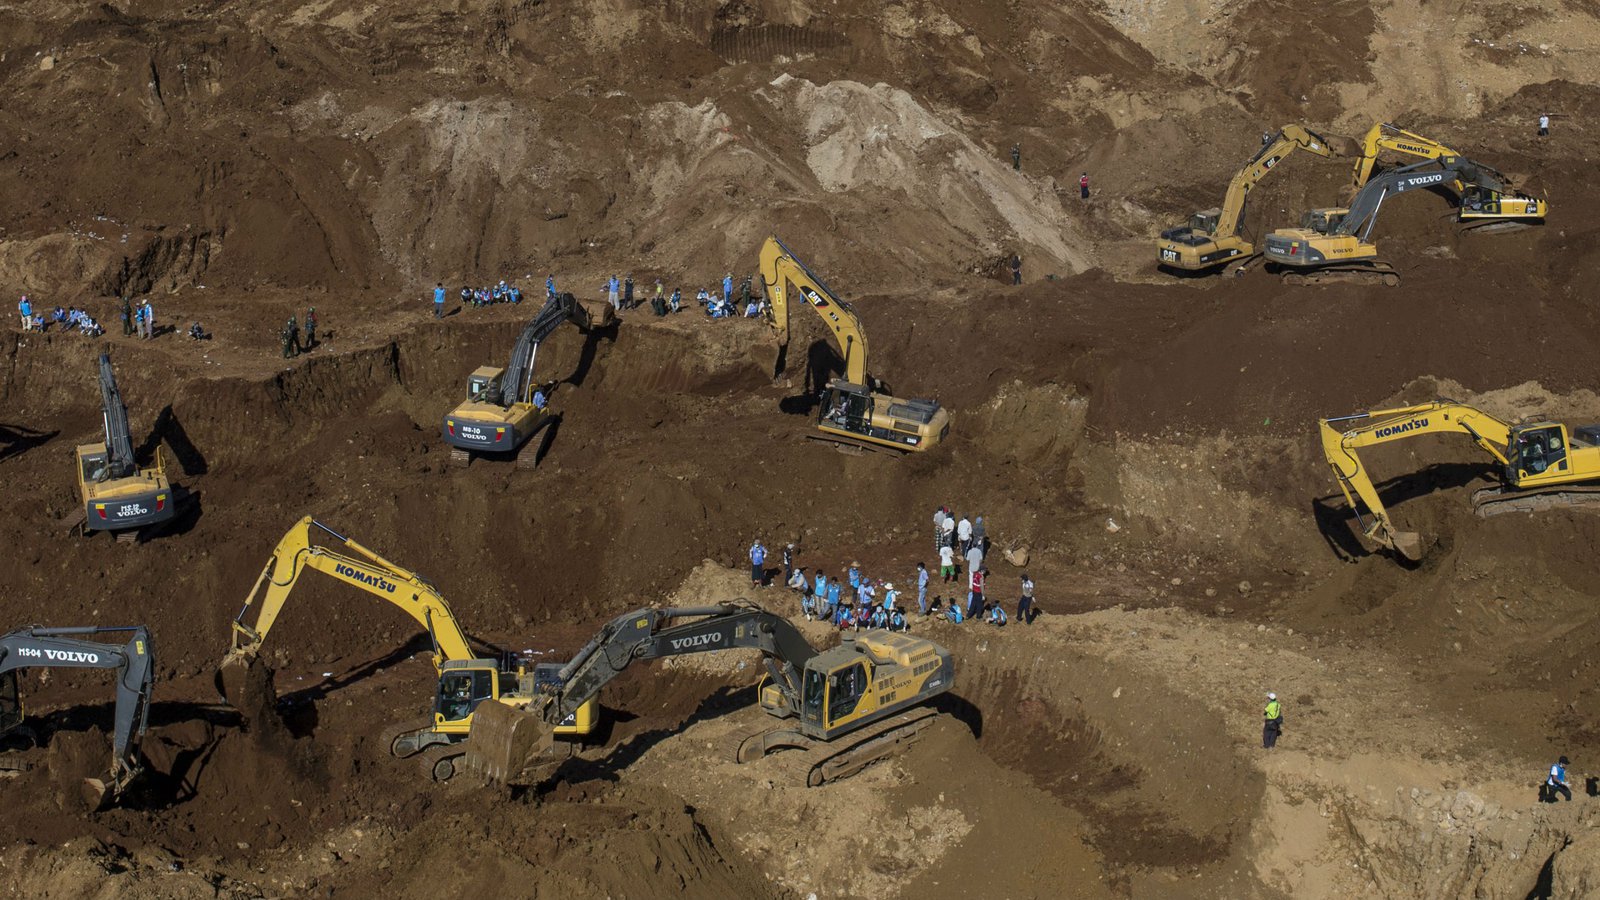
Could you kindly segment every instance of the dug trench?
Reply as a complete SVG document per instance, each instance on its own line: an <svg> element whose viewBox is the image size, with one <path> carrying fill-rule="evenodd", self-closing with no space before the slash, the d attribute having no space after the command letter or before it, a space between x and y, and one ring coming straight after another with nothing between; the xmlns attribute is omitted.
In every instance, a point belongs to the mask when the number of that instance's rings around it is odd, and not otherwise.
<svg viewBox="0 0 1600 900"><path fill-rule="evenodd" d="M1536 724L1552 714L1572 747L1592 745L1592 688L1579 678L1553 684L1559 706L1531 708L1518 684L1549 670L1540 642L1562 625L1561 671L1587 672L1582 568L1550 549L1534 564L1517 557L1554 541L1594 542L1593 516L1478 521L1455 510L1455 487L1417 495L1398 509L1445 531L1441 554L1413 573L1378 555L1336 556L1305 498L1325 494L1309 430L1253 424L1242 411L1215 422L1164 371L1244 397L1240 364L1279 373L1272 407L1321 407L1339 395L1381 402L1410 383L1381 353L1341 384L1296 380L1284 354L1259 348L1261 315L1313 332L1344 313L1268 294L1242 307L1200 299L1183 310L1124 286L1116 322L1090 314L1110 287L1095 274L978 306L933 296L864 302L886 368L904 388L935 382L958 418L949 445L929 457L846 456L797 439L807 420L781 411L801 378L770 379L773 349L761 323L637 319L596 340L563 330L540 353L562 423L538 468L450 467L435 430L470 367L503 356L521 323L509 309L470 322L402 326L280 368L258 357L229 358L230 377L180 350L109 341L145 452L159 444L198 505L174 532L130 547L41 530L26 516L0 521L0 534L27 564L0 572L13 616L47 624L147 622L155 632L161 669L146 795L95 817L67 807L65 788L103 759L104 707L66 714L105 685L62 675L26 687L60 761L17 776L6 790L28 817L0 835L38 880L112 872L136 895L173 896L183 878L358 894L380 882L405 896L420 860L443 853L449 829L508 822L532 837L485 850L484 870L554 891L584 882L637 891L582 861L599 846L725 896L786 895L849 883L848 893L966 893L1008 871L1016 897L1060 881L1122 895L1270 896L1315 882L1326 892L1435 892L1432 869L1493 895L1526 895L1584 821L1566 810L1533 809L1520 771L1548 751ZM322 579L303 583L268 644L288 733L268 737L217 706L209 673L229 644L229 623L281 531L308 513L431 579L484 644L560 657L616 612L672 598L709 559L721 597L749 593L734 571L751 536L800 544L802 564L838 570L853 558L886 573L926 555L925 511L944 501L990 515L997 543L1028 548L1047 614L1031 631L924 626L962 659L961 706L910 755L839 784L799 793L706 750L748 705L749 672L681 677L643 669L607 697L616 757L588 762L554 790L514 797L464 784L436 788L376 747L375 735L427 706L426 642L405 616ZM75 502L63 456L97 430L88 343L32 337L12 340L4 399L7 420L49 436L0 460L12 502L62 516ZM1263 760L1255 744L1256 686L1298 682L1289 750ZM884 311L937 303L960 327L918 330ZM1429 446L1413 451L1418 464L1471 462L1469 453ZM1028 324L1040 349L1021 354L998 336ZM1583 411L1569 384L1552 378L1550 397ZM847 839L897 823L882 848ZM969 363L943 377L935 361L955 353ZM1281 479L1257 465L1264 454L1286 461ZM792 614L775 589L758 598Z"/></svg>

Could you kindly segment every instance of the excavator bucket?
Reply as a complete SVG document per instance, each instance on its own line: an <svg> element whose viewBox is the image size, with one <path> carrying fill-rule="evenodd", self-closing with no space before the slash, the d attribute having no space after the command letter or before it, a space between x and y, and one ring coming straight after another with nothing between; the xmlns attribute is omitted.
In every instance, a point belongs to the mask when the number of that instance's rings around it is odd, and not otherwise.
<svg viewBox="0 0 1600 900"><path fill-rule="evenodd" d="M587 323L584 327L591 329L605 328L613 324L616 320L615 310L607 301L578 299L578 305L584 312Z"/></svg>
<svg viewBox="0 0 1600 900"><path fill-rule="evenodd" d="M549 752L553 744L553 728L529 709L513 707L496 701L487 701L478 705L473 714L464 760L466 767L489 780L507 783L524 783L523 773L541 757Z"/></svg>
<svg viewBox="0 0 1600 900"><path fill-rule="evenodd" d="M99 811L108 806L113 792L103 779L90 777L83 779L81 786L81 797L85 808L90 811Z"/></svg>
<svg viewBox="0 0 1600 900"><path fill-rule="evenodd" d="M1393 533L1391 545L1394 550L1409 561L1414 562L1420 561L1425 554L1426 548L1420 533L1399 531Z"/></svg>

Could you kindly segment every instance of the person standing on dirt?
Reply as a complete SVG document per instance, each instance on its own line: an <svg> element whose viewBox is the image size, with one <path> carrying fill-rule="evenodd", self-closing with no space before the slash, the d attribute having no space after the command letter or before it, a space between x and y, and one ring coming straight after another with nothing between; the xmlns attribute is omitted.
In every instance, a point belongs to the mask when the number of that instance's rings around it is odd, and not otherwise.
<svg viewBox="0 0 1600 900"><path fill-rule="evenodd" d="M131 336L134 332L133 312L131 304L131 296L125 294L122 299L122 308L121 312L123 331L123 336Z"/></svg>
<svg viewBox="0 0 1600 900"><path fill-rule="evenodd" d="M22 329L25 332L31 332L33 323L33 312L31 303L25 294L19 302L19 314L21 319Z"/></svg>
<svg viewBox="0 0 1600 900"><path fill-rule="evenodd" d="M1020 143L1016 143L1011 149L1011 156L1013 163L1013 167L1014 171L1020 171L1020 160L1021 156Z"/></svg>
<svg viewBox="0 0 1600 900"><path fill-rule="evenodd" d="M293 358L295 351L294 335L292 331L292 317L280 330L280 336L282 353L282 357L286 359Z"/></svg>
<svg viewBox="0 0 1600 900"><path fill-rule="evenodd" d="M969 597L967 606L966 617L970 619L978 617L985 606L984 591L987 570L980 566L972 569L969 581Z"/></svg>
<svg viewBox="0 0 1600 900"><path fill-rule="evenodd" d="M972 533L972 539L975 546L986 554L988 549L988 544L986 534L986 529L983 516L979 515L975 517Z"/></svg>
<svg viewBox="0 0 1600 900"><path fill-rule="evenodd" d="M141 305L142 318L143 336L146 340L153 338L154 334L153 311L153 307L148 299Z"/></svg>
<svg viewBox="0 0 1600 900"><path fill-rule="evenodd" d="M1013 285L1022 285L1022 262L1019 254L1014 254L1010 263Z"/></svg>
<svg viewBox="0 0 1600 900"><path fill-rule="evenodd" d="M663 316L665 308L665 296L663 283L659 277L655 280L654 302L663 309Z"/></svg>
<svg viewBox="0 0 1600 900"><path fill-rule="evenodd" d="M724 304L730 304L733 291L733 280L731 272L727 272L723 280L723 298Z"/></svg>
<svg viewBox="0 0 1600 900"><path fill-rule="evenodd" d="M945 509L945 515L942 526L942 533L943 545L948 546L954 549L956 538L955 540L956 519L947 506Z"/></svg>
<svg viewBox="0 0 1600 900"><path fill-rule="evenodd" d="M619 285L619 280L613 273L607 283L608 298L610 303L617 311L621 311Z"/></svg>
<svg viewBox="0 0 1600 900"><path fill-rule="evenodd" d="M437 319L442 319L444 312L444 308L446 292L441 282L436 284L433 294L434 316Z"/></svg>
<svg viewBox="0 0 1600 900"><path fill-rule="evenodd" d="M788 582L791 578L794 570L793 559L796 550L794 542L787 542L782 552L782 563L785 582Z"/></svg>
<svg viewBox="0 0 1600 900"><path fill-rule="evenodd" d="M935 546L936 552L943 542L943 525L945 514L944 506L937 507L933 515L933 519Z"/></svg>
<svg viewBox="0 0 1600 900"><path fill-rule="evenodd" d="M1550 117L1548 113L1541 113L1538 118L1538 136L1546 138L1549 134L1549 127Z"/></svg>
<svg viewBox="0 0 1600 900"><path fill-rule="evenodd" d="M317 323L316 312L315 307L309 307L305 317L305 350L309 351L315 346L316 342L315 334Z"/></svg>
<svg viewBox="0 0 1600 900"><path fill-rule="evenodd" d="M764 587L764 563L766 556L766 549L758 539L750 546L749 555L751 566L752 587Z"/></svg>
<svg viewBox="0 0 1600 900"><path fill-rule="evenodd" d="M1035 585L1025 571L1021 577L1021 595L1018 602L1016 619L1023 624L1031 626Z"/></svg>
<svg viewBox="0 0 1600 900"><path fill-rule="evenodd" d="M984 554L981 548L978 544L974 543L967 550L966 555L964 559L969 573L981 569L983 565Z"/></svg>
<svg viewBox="0 0 1600 900"><path fill-rule="evenodd" d="M1558 794L1563 795L1569 803L1572 799L1572 793L1567 778L1566 767L1570 764L1567 756L1561 756L1557 762L1551 766L1545 783L1546 793L1550 802L1555 802Z"/></svg>
<svg viewBox="0 0 1600 900"><path fill-rule="evenodd" d="M923 561L918 561L917 566L916 580L917 590L917 599L920 615L927 616L927 588L930 578L928 571Z"/></svg>
<svg viewBox="0 0 1600 900"><path fill-rule="evenodd" d="M631 309L634 304L634 279L630 272L625 278L624 282L623 305L623 309Z"/></svg>
<svg viewBox="0 0 1600 900"><path fill-rule="evenodd" d="M1080 195L1082 199L1088 199L1090 195L1089 192L1089 177L1085 171L1081 174L1079 183L1080 187Z"/></svg>
<svg viewBox="0 0 1600 900"><path fill-rule="evenodd" d="M1283 718L1280 704L1275 693L1269 691L1267 695L1268 701L1264 709L1263 749L1273 749L1282 730Z"/></svg>
<svg viewBox="0 0 1600 900"><path fill-rule="evenodd" d="M956 572L953 548L946 543L939 548L942 583L948 584L955 582Z"/></svg>
<svg viewBox="0 0 1600 900"><path fill-rule="evenodd" d="M547 273L547 278L545 283L547 294L547 298L553 299L556 295L553 273Z"/></svg>
<svg viewBox="0 0 1600 900"><path fill-rule="evenodd" d="M679 312L681 308L681 287L675 287L669 302L670 310L673 314Z"/></svg>
<svg viewBox="0 0 1600 900"><path fill-rule="evenodd" d="M956 529L959 550L965 556L971 547L972 535L973 534L972 525L969 519L964 515L959 519Z"/></svg>

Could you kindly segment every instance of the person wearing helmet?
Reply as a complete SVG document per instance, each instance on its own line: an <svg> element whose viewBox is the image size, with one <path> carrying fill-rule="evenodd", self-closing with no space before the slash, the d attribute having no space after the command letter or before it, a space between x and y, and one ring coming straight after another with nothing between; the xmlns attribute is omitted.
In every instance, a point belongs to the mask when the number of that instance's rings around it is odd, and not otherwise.
<svg viewBox="0 0 1600 900"><path fill-rule="evenodd" d="M1282 730L1283 718L1280 704L1275 692L1268 692L1267 697L1268 701L1264 709L1263 747L1268 750L1273 748Z"/></svg>
<svg viewBox="0 0 1600 900"><path fill-rule="evenodd" d="M1563 795L1568 802L1572 801L1572 793L1567 780L1566 768L1570 762L1563 754L1556 764L1551 765L1545 784L1546 792L1549 802L1555 802L1558 794Z"/></svg>

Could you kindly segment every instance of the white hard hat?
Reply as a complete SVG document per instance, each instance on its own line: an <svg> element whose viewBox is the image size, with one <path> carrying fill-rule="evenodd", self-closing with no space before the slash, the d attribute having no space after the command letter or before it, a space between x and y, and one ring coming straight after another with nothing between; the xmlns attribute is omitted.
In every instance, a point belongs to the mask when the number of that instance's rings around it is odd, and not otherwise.
<svg viewBox="0 0 1600 900"><path fill-rule="evenodd" d="M888 590L894 590L894 587L893 583L886 583L884 587Z"/></svg>
<svg viewBox="0 0 1600 900"><path fill-rule="evenodd" d="M1277 695L1273 692L1268 692L1267 696L1269 700L1277 700Z"/></svg>

